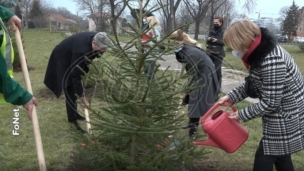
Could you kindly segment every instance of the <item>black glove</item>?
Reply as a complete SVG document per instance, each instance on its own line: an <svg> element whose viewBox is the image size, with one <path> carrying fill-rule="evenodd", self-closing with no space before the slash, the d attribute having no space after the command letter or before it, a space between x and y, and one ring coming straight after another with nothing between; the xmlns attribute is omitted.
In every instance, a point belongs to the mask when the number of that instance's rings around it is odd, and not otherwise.
<svg viewBox="0 0 304 171"><path fill-rule="evenodd" d="M182 100L182 105L186 105L189 104L189 94L188 94L185 96L184 97Z"/></svg>

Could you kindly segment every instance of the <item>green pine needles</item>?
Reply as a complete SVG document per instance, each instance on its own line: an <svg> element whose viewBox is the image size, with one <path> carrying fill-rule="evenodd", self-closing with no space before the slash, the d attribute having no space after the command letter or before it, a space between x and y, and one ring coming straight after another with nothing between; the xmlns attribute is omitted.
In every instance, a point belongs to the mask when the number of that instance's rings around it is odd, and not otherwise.
<svg viewBox="0 0 304 171"><path fill-rule="evenodd" d="M187 136L187 131L181 129L181 125L187 123L187 113L181 114L184 109L180 107L180 94L189 90L184 85L185 80L187 80L188 75L181 72L172 71L168 68L164 70L160 70L156 61L162 60L163 55L173 52L173 48L167 44L167 36L163 36L161 41L150 40L155 42L148 52L144 52L141 48L145 45L141 41L141 36L146 30L140 29L143 15L140 11L136 19L137 26L128 25L134 31L128 35L132 36L132 40L125 44L119 42L118 36L114 28L114 47L91 65L90 72L86 75L85 82L95 89L90 96L91 105L89 110L93 135L85 138L86 147L79 149L78 154L81 159L76 163L89 170L105 170L109 171L120 170L140 171L167 170L181 170L188 166L192 166L194 160L200 156L204 155L203 148L194 146ZM156 64L151 78L144 72L145 68L152 64ZM153 56L156 60L147 62L147 56ZM167 46L165 50L160 50L159 45ZM147 5L149 1L144 4L140 4L141 9ZM133 8L128 4L131 11L135 12Z"/></svg>

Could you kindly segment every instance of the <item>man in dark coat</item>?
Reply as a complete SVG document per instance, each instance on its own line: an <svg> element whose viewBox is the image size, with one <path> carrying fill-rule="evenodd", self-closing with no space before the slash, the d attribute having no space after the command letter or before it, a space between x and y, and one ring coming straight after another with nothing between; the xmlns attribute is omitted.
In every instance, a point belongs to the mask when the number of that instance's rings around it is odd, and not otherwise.
<svg viewBox="0 0 304 171"><path fill-rule="evenodd" d="M81 32L73 35L67 38L57 45L52 52L50 57L45 76L44 82L47 87L59 98L63 90L64 91L66 100L66 109L69 122L74 124L79 132L85 133L78 124L77 120L84 120L86 119L77 112L77 103L76 105L77 95L81 98L82 102L86 105L88 105L85 95L81 77L82 76L89 71L88 65L92 62L91 61L97 57L100 57L103 53L107 51L108 46L112 46L112 43L108 36L103 32L96 33L88 32Z"/></svg>
<svg viewBox="0 0 304 171"><path fill-rule="evenodd" d="M219 86L221 87L222 77L222 73L221 68L223 59L225 56L223 38L223 34L224 32L223 27L224 21L222 17L214 17L214 25L212 29L209 33L209 35L207 39L207 49L206 49L215 66L216 72L218 79Z"/></svg>

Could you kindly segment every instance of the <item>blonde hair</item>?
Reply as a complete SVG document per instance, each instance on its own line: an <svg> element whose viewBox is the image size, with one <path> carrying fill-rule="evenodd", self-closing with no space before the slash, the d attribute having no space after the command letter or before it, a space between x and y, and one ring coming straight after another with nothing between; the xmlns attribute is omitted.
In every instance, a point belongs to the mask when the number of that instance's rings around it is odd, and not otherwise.
<svg viewBox="0 0 304 171"><path fill-rule="evenodd" d="M258 26L253 22L247 19L239 19L231 22L227 29L225 30L223 38L224 44L229 47L239 52L243 52L243 53L248 51L250 45L255 38L256 37L261 34L261 32Z"/></svg>
<svg viewBox="0 0 304 171"><path fill-rule="evenodd" d="M185 43L191 44L197 46L197 47L201 48L201 44L197 41L191 38L190 37L189 35L185 33L181 30L180 29L175 31L170 35L170 39L173 39L179 41L183 41Z"/></svg>
<svg viewBox="0 0 304 171"><path fill-rule="evenodd" d="M158 19L154 16L149 16L151 17L147 17L146 19L149 26L149 28L151 28L155 26L160 25L160 23Z"/></svg>

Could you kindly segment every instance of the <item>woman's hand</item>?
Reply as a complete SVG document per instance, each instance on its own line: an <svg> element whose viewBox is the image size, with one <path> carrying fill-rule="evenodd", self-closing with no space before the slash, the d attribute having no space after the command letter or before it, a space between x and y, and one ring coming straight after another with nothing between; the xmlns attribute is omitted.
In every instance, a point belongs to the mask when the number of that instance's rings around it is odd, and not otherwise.
<svg viewBox="0 0 304 171"><path fill-rule="evenodd" d="M81 97L82 104L83 108L88 108L89 106L89 104L86 98L87 97Z"/></svg>
<svg viewBox="0 0 304 171"><path fill-rule="evenodd" d="M237 110L236 112L230 113L229 118L237 120L240 120L239 115Z"/></svg>
<svg viewBox="0 0 304 171"><path fill-rule="evenodd" d="M233 104L230 98L229 99L229 95L228 97L227 95L223 97L218 100L218 103L222 105L229 106L231 106Z"/></svg>
<svg viewBox="0 0 304 171"><path fill-rule="evenodd" d="M219 99L220 100L216 103L218 103L225 106L231 106L233 104L230 98L229 99L229 95L228 97L227 95L223 97ZM239 115L237 110L236 112L230 113L229 118L237 120L240 120Z"/></svg>

